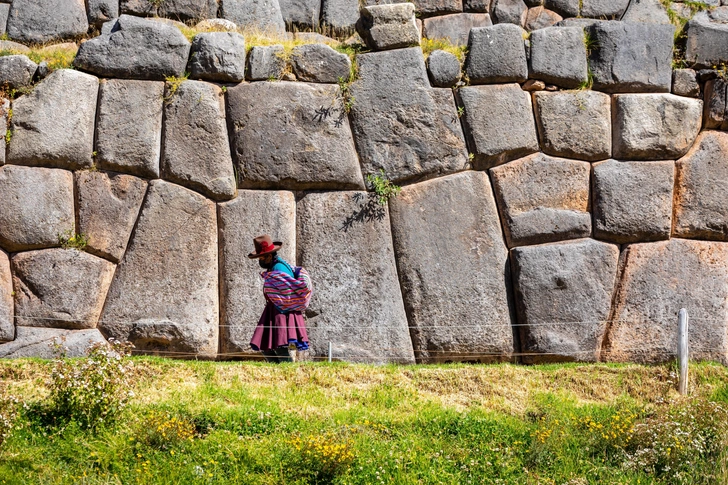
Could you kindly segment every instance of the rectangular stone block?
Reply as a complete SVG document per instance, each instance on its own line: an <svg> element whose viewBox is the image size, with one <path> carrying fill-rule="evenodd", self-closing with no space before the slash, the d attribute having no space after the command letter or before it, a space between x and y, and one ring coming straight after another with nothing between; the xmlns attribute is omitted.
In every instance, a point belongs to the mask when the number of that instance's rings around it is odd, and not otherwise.
<svg viewBox="0 0 728 485"><path fill-rule="evenodd" d="M9 255L0 249L0 342L14 341L15 335L14 308L14 304L12 279Z"/></svg>
<svg viewBox="0 0 728 485"><path fill-rule="evenodd" d="M492 22L489 14L465 13L457 14L443 15L435 17L427 18L423 20L424 36L430 39L445 39L455 45L467 45L471 28L492 26Z"/></svg>

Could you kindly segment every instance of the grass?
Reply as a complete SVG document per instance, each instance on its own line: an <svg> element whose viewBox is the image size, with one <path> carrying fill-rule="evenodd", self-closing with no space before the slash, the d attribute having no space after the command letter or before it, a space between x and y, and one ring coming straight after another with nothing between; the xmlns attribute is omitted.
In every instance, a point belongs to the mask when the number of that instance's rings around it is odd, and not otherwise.
<svg viewBox="0 0 728 485"><path fill-rule="evenodd" d="M443 50L456 56L461 63L462 64L465 60L467 53L467 45L454 45L447 39L430 39L422 37L420 46L426 59L434 50Z"/></svg>
<svg viewBox="0 0 728 485"><path fill-rule="evenodd" d="M728 455L715 451L715 444L726 445L728 419L718 406L728 406L728 368L705 362L691 366L691 399L681 399L675 392L672 366L608 365L487 366L483 365L380 366L333 363L288 364L189 362L135 357L131 379L135 395L119 424L91 432L72 425L62 430L41 425L27 409L21 415L22 428L14 431L0 449L0 484L232 483L442 484L728 484ZM53 364L35 360L0 361L0 389L31 405L49 395L47 380ZM665 469L679 453L678 445L690 448L690 468ZM690 440L711 443L710 451L696 452ZM639 460L657 456L655 463L637 464ZM670 423L682 423L679 430Z"/></svg>

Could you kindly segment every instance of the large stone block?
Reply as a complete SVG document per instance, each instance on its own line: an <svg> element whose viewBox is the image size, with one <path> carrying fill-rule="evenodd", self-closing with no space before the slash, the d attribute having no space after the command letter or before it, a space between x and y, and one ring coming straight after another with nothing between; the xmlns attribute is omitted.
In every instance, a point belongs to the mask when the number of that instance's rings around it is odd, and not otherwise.
<svg viewBox="0 0 728 485"><path fill-rule="evenodd" d="M15 254L12 259L16 322L17 326L48 327L74 329L96 328L107 292L114 274L115 265L110 262L79 250L55 248Z"/></svg>
<svg viewBox="0 0 728 485"><path fill-rule="evenodd" d="M17 327L16 337L14 341L0 345L0 358L26 358L30 357L50 359L59 357L59 353L55 349L56 344L63 347L65 356L70 358L86 356L92 346L106 344L106 340L97 329L77 330L70 330L30 327Z"/></svg>
<svg viewBox="0 0 728 485"><path fill-rule="evenodd" d="M706 81L704 85L703 93L704 97L703 124L703 129L719 129L728 130L728 82L719 77L718 78Z"/></svg>
<svg viewBox="0 0 728 485"><path fill-rule="evenodd" d="M491 169L491 173L496 197L504 226L504 232L509 247L552 242L567 239L589 237L591 233L591 217L589 213L589 189L590 165L585 162L554 158L541 154L537 154Z"/></svg>
<svg viewBox="0 0 728 485"><path fill-rule="evenodd" d="M553 26L564 19L556 13L541 6L537 6L528 10L525 23L525 29L529 31L533 31Z"/></svg>
<svg viewBox="0 0 728 485"><path fill-rule="evenodd" d="M104 23L118 17L119 15L119 0L86 0L86 6L87 10L88 22L92 25L99 27Z"/></svg>
<svg viewBox="0 0 728 485"><path fill-rule="evenodd" d="M216 17L218 10L218 4L217 0L165 0L161 1L141 0L120 0L120 8L122 14L128 14L153 17L162 17L176 20L184 22L189 21L197 21Z"/></svg>
<svg viewBox="0 0 728 485"><path fill-rule="evenodd" d="M221 329L220 352L224 354L258 354L251 350L249 343L254 329L266 304L263 294L263 281L260 275L261 269L255 260L251 260L243 256L253 251L252 242L253 238L265 233L270 233L273 239L285 243L278 254L292 265L296 263L296 205L293 192L277 191L252 191L242 190L233 201L219 204L218 213L220 248L220 287Z"/></svg>
<svg viewBox="0 0 728 485"><path fill-rule="evenodd" d="M695 70L691 69L673 69L672 93L680 96L693 97L697 98L700 94L700 86L697 80L697 75Z"/></svg>
<svg viewBox="0 0 728 485"><path fill-rule="evenodd" d="M96 160L100 168L137 175L148 178L159 178L159 163L161 151L164 83L155 81L115 80L111 79L102 82L100 87L96 134Z"/></svg>
<svg viewBox="0 0 728 485"><path fill-rule="evenodd" d="M702 121L702 101L668 94L622 94L613 97L613 156L618 159L647 160L674 159L684 155L693 144L700 130Z"/></svg>
<svg viewBox="0 0 728 485"><path fill-rule="evenodd" d="M499 24L508 23L524 27L528 8L523 0L494 0L491 12L493 15L495 21Z"/></svg>
<svg viewBox="0 0 728 485"><path fill-rule="evenodd" d="M113 22L105 24L100 35L81 44L74 62L74 67L105 77L153 80L163 80L171 76L182 76L186 67L191 45L177 27L160 22L127 15L123 15Z"/></svg>
<svg viewBox="0 0 728 485"><path fill-rule="evenodd" d="M246 78L251 81L270 80L278 80L283 76L286 66L286 61L284 57L284 47L281 45L273 45L271 46L253 46L248 56Z"/></svg>
<svg viewBox="0 0 728 485"><path fill-rule="evenodd" d="M592 161L602 160L610 157L612 146L611 100L608 95L594 91L585 90L581 91L538 92L534 94L536 120L541 141L542 150L549 155Z"/></svg>
<svg viewBox="0 0 728 485"><path fill-rule="evenodd" d="M513 338L508 293L510 278L507 259L508 253L504 243L499 218L487 174L470 171L406 187L390 204L395 254L417 362L470 361L492 361L507 360L513 351Z"/></svg>
<svg viewBox="0 0 728 485"><path fill-rule="evenodd" d="M713 131L706 131L701 134L688 154L677 162L675 208L673 235L678 237L728 241L728 207L726 203L728 199L728 133Z"/></svg>
<svg viewBox="0 0 728 485"><path fill-rule="evenodd" d="M7 34L11 39L29 43L45 43L52 40L79 37L85 34L89 27L84 0L13 0L7 23Z"/></svg>
<svg viewBox="0 0 728 485"><path fill-rule="evenodd" d="M32 61L25 55L9 55L0 57L0 84L3 88L16 89L29 86L31 85L38 67L36 63Z"/></svg>
<svg viewBox="0 0 728 485"><path fill-rule="evenodd" d="M630 4L630 0L581 0L580 16L585 17L601 19L621 19L625 11Z"/></svg>
<svg viewBox="0 0 728 485"><path fill-rule="evenodd" d="M14 304L12 278L9 256L4 251L0 250L0 342L5 342L15 340Z"/></svg>
<svg viewBox="0 0 728 485"><path fill-rule="evenodd" d="M285 33L285 23L282 14L280 5L278 0L221 0L220 5L220 17L232 21L242 28L258 30L264 33L277 34Z"/></svg>
<svg viewBox="0 0 728 485"><path fill-rule="evenodd" d="M68 69L64 69L53 72L30 93L13 101L12 138L7 154L9 164L34 165L74 169L90 167L93 163L93 149L94 127L99 82L96 77Z"/></svg>
<svg viewBox="0 0 728 485"><path fill-rule="evenodd" d="M563 17L578 17L580 14L580 5L583 0L545 0L542 2L545 7L558 13Z"/></svg>
<svg viewBox="0 0 728 485"><path fill-rule="evenodd" d="M520 335L522 358L525 363L557 361L593 361L597 359L609 316L611 303L617 272L619 250L617 246L589 239L517 248L511 251L512 259L516 306Z"/></svg>
<svg viewBox="0 0 728 485"><path fill-rule="evenodd" d="M343 35L353 32L356 24L359 19L359 0L322 0L321 23L332 29L336 32Z"/></svg>
<svg viewBox="0 0 728 485"><path fill-rule="evenodd" d="M353 132L364 174L373 174L383 169L389 178L399 183L432 177L463 170L467 163L467 152L452 92L448 89L432 89L429 83L421 48L411 48L385 52L358 54L359 78L351 87L351 93L354 99L350 114Z"/></svg>
<svg viewBox="0 0 728 485"><path fill-rule="evenodd" d="M596 238L620 244L668 239L671 233L674 177L674 161L644 162L624 162L612 160L594 164L592 177L593 191L594 233Z"/></svg>
<svg viewBox="0 0 728 485"><path fill-rule="evenodd" d="M10 4L0 4L0 36L5 36L7 32L7 21L9 16L10 10ZM10 40L5 42L11 42Z"/></svg>
<svg viewBox="0 0 728 485"><path fill-rule="evenodd" d="M281 188L297 190L363 188L363 180L340 92L337 86L297 83L265 83L241 84L228 90L228 116L233 135L233 153L239 174L240 188Z"/></svg>
<svg viewBox="0 0 728 485"><path fill-rule="evenodd" d="M454 54L443 50L435 50L427 57L427 68L430 79L433 86L442 87L452 87L460 80L461 74L461 69L460 62Z"/></svg>
<svg viewBox="0 0 728 485"><path fill-rule="evenodd" d="M492 22L489 14L467 13L460 13L427 18L423 20L423 24L424 36L430 39L446 39L451 43L455 45L467 45L471 27L472 28L492 26Z"/></svg>
<svg viewBox="0 0 728 485"><path fill-rule="evenodd" d="M697 67L711 68L728 62L728 13L728 7L720 7L701 16L697 16L687 24L688 35L685 56L688 63Z"/></svg>
<svg viewBox="0 0 728 485"><path fill-rule="evenodd" d="M522 82L528 78L528 68L523 35L525 31L518 26L511 24L500 24L489 27L475 28L471 29L468 45L468 54L465 66L465 70L471 84Z"/></svg>
<svg viewBox="0 0 728 485"><path fill-rule="evenodd" d="M575 88L587 81L587 54L583 29L578 27L552 27L533 31L530 38L531 45L529 67L530 78L539 79L552 84L567 88Z"/></svg>
<svg viewBox="0 0 728 485"><path fill-rule="evenodd" d="M236 195L236 180L233 168L227 131L223 93L219 87L213 84L199 81L184 81L174 94L168 94L164 109L164 145L161 172L163 178L198 191L215 200L229 200Z"/></svg>
<svg viewBox="0 0 728 485"><path fill-rule="evenodd" d="M313 297L307 312L307 328L313 355L319 357L326 356L328 343L332 342L335 359L349 361L414 363L414 354L397 274L387 207L378 205L375 199L365 192L308 193L297 204L297 241L298 263L309 270L314 287ZM322 245L321 234L326 234L326 243Z"/></svg>
<svg viewBox="0 0 728 485"><path fill-rule="evenodd" d="M630 22L638 22L656 24L672 24L666 6L659 0L631 0L629 5L621 21Z"/></svg>
<svg viewBox="0 0 728 485"><path fill-rule="evenodd" d="M483 86L461 88L457 93L464 110L462 119L470 149L474 156L473 162L476 169L485 169L535 152L539 149L530 96L516 84Z"/></svg>
<svg viewBox="0 0 728 485"><path fill-rule="evenodd" d="M188 70L192 78L221 82L239 82L243 80L245 75L246 56L245 39L241 34L234 32L208 32L197 34L194 38L191 49L190 60L188 64Z"/></svg>
<svg viewBox="0 0 728 485"><path fill-rule="evenodd" d="M370 48L376 50L387 50L419 45L420 41L420 32L415 21L415 7L413 3L399 3L386 5L376 5L362 8L360 21L356 24L358 32Z"/></svg>
<svg viewBox="0 0 728 485"><path fill-rule="evenodd" d="M294 25L300 28L309 28L314 29L318 27L321 10L321 1L317 0L279 0L281 12L284 22L288 25Z"/></svg>
<svg viewBox="0 0 728 485"><path fill-rule="evenodd" d="M417 15L423 17L437 16L445 14L463 12L463 7L462 0L412 0L416 8ZM371 5L384 2L373 0L367 0L367 4ZM391 0L391 3L396 3L400 0Z"/></svg>
<svg viewBox="0 0 728 485"><path fill-rule="evenodd" d="M351 73L351 61L348 55L336 51L330 46L323 44L308 44L298 46L293 49L291 61L293 70L298 80L306 82L327 83L337 83L341 80L348 81Z"/></svg>
<svg viewBox="0 0 728 485"><path fill-rule="evenodd" d="M678 313L681 308L687 308L690 319L689 340L690 358L695 360L708 359L728 364L728 243L672 239L668 241L631 245L626 248L621 259L624 267L616 292L611 324L602 353L602 360L649 363L674 360L677 347Z"/></svg>
<svg viewBox="0 0 728 485"><path fill-rule="evenodd" d="M110 287L99 327L105 336L132 342L139 351L159 355L213 357L217 354L219 317L217 238L217 228L215 204L197 193L162 180L153 180L150 184L132 239Z"/></svg>
<svg viewBox="0 0 728 485"><path fill-rule="evenodd" d="M607 92L669 92L671 87L673 42L674 26L666 25L607 21L595 23L588 28L588 33L597 47L591 51L589 65L593 74L594 88Z"/></svg>
<svg viewBox="0 0 728 485"><path fill-rule="evenodd" d="M120 261L124 253L147 189L147 184L144 180L128 175L89 171L80 171L76 173L76 186L78 233L89 237L85 250L93 254L110 260L116 264Z"/></svg>
<svg viewBox="0 0 728 485"><path fill-rule="evenodd" d="M73 177L71 173L63 170L5 165L0 170L0 246L10 252L59 246L59 236L74 232Z"/></svg>

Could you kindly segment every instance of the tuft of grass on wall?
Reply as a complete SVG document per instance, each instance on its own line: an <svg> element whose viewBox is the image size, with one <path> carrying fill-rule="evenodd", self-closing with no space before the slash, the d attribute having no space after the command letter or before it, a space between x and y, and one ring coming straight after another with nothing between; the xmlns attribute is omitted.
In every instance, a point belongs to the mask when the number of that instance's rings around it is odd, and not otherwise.
<svg viewBox="0 0 728 485"><path fill-rule="evenodd" d="M465 60L467 53L467 46L463 45L454 45L449 40L444 38L440 39L434 39L422 38L420 46L426 59L434 50L443 50L456 56L461 63L462 64Z"/></svg>

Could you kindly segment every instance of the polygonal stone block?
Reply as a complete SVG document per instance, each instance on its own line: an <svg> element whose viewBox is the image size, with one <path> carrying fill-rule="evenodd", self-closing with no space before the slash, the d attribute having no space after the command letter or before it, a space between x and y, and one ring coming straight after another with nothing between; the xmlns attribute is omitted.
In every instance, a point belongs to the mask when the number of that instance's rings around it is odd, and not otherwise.
<svg viewBox="0 0 728 485"><path fill-rule="evenodd" d="M491 26L492 22L489 14L465 13L460 13L427 18L423 20L424 36L430 39L446 39L451 43L455 45L467 45L470 31L473 28Z"/></svg>
<svg viewBox="0 0 728 485"><path fill-rule="evenodd" d="M489 27L471 29L468 47L468 55L465 66L465 70L471 84L522 82L528 78L528 68L523 36L524 32L520 27L512 24L500 24Z"/></svg>
<svg viewBox="0 0 728 485"><path fill-rule="evenodd" d="M540 79L548 83L567 88L575 88L587 81L587 54L583 29L576 27L551 27L533 31L530 38L531 46L529 64L530 78Z"/></svg>

